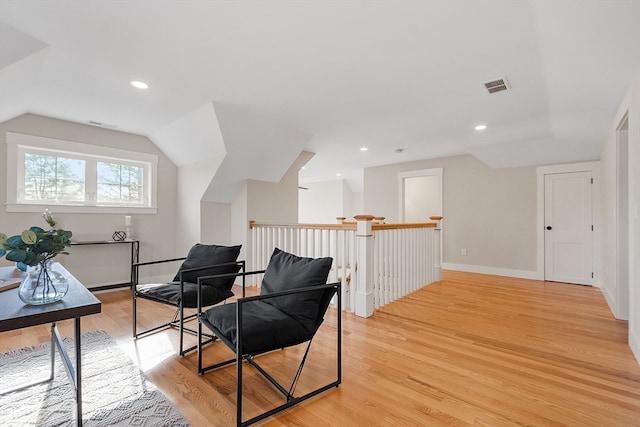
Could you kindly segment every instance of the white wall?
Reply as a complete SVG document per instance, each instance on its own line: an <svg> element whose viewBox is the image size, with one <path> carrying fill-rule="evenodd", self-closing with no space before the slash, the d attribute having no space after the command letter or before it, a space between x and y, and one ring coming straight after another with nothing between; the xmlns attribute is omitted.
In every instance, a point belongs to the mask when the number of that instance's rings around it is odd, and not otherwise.
<svg viewBox="0 0 640 427"><path fill-rule="evenodd" d="M302 152L290 167L281 180L277 183L251 180L247 180L231 205L230 211L231 215L231 244L242 244L243 248L239 259L246 259L248 263L247 269L258 269L266 266L253 266L251 258L252 249L249 237L249 221L268 223L298 223L298 171L313 155L313 153Z"/></svg>
<svg viewBox="0 0 640 427"><path fill-rule="evenodd" d="M299 189L299 222L303 223L332 224L336 222L336 218L345 216L344 211L345 197L346 199L343 180L332 180L332 181L308 183L303 185L308 189Z"/></svg>
<svg viewBox="0 0 640 427"><path fill-rule="evenodd" d="M425 222L430 221L429 217L435 215L442 215L442 202L441 187L442 177L438 175L428 175L426 176L404 177L404 215L403 222Z"/></svg>
<svg viewBox="0 0 640 427"><path fill-rule="evenodd" d="M364 192L351 192L351 204L350 211L344 211L347 212L344 216L349 219L352 219L355 215L364 214L365 210L364 209Z"/></svg>
<svg viewBox="0 0 640 427"><path fill-rule="evenodd" d="M308 188L307 190L299 189L299 223L334 224L337 217L344 217L348 220L353 220L353 216L359 214L363 213L362 193L356 193L352 192L346 180L334 180L322 182L305 183L304 187Z"/></svg>
<svg viewBox="0 0 640 427"><path fill-rule="evenodd" d="M224 156L202 160L195 163L179 167L177 177L177 196L176 219L175 225L177 235L181 237L175 243L177 253L182 254L186 254L191 246L202 241L201 216L201 200ZM158 191L164 191L161 187Z"/></svg>
<svg viewBox="0 0 640 427"><path fill-rule="evenodd" d="M200 228L201 232L201 242L206 244L233 245L234 243L231 236L231 203L201 202Z"/></svg>
<svg viewBox="0 0 640 427"><path fill-rule="evenodd" d="M176 166L149 140L142 136L30 114L26 114L0 124L0 200L6 203L6 131L142 152L158 155L158 214L133 214L133 236L140 240L140 261L176 257L175 247L176 189ZM129 245L101 246L71 247L69 256L61 255L54 259L62 263L87 287L126 282L129 280ZM124 214L98 214L56 213L56 207L51 206L58 227L73 231L73 240L110 240L114 231L124 229ZM0 230L6 234L16 234L33 225L47 227L39 213L7 213L3 205L0 209ZM165 274L164 268L148 270L149 275ZM1 265L13 265L2 258Z"/></svg>
<svg viewBox="0 0 640 427"><path fill-rule="evenodd" d="M231 227L230 231L231 235L231 244L242 244L241 252L238 259L247 259L247 254L251 252L247 250L248 232L248 201L247 196L248 192L247 185L246 182L231 204L230 212L231 214L230 221Z"/></svg>
<svg viewBox="0 0 640 427"><path fill-rule="evenodd" d="M629 280L630 294L629 341L632 349L638 361L640 361L640 73L636 79L628 95L629 101L629 198Z"/></svg>
<svg viewBox="0 0 640 427"><path fill-rule="evenodd" d="M600 162L601 166L601 210L602 244L600 269L601 273L600 287L614 315L617 315L616 303L617 299L617 274L616 265L618 260L616 243L617 225L617 155L616 135L614 131L608 135L607 139L603 145Z"/></svg>
<svg viewBox="0 0 640 427"><path fill-rule="evenodd" d="M534 167L491 169L471 155L467 155L368 168L364 171L364 213L386 217L386 222L399 222L398 173L433 168L443 167L443 260L446 268L532 278L537 278L536 230L537 224L537 194L536 171ZM462 249L467 249L467 256L462 255Z"/></svg>

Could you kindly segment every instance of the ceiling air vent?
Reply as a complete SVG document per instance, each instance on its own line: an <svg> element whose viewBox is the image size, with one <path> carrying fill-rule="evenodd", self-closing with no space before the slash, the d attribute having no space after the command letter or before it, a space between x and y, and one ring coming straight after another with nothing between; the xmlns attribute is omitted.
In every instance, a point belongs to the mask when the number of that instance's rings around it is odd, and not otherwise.
<svg viewBox="0 0 640 427"><path fill-rule="evenodd" d="M484 83L484 85L488 92L491 94L503 91L505 91L509 89L509 85L507 80L506 77L492 81Z"/></svg>
<svg viewBox="0 0 640 427"><path fill-rule="evenodd" d="M88 120L87 123L91 125L96 126L110 128L114 129L118 127L117 126L112 124L104 123L92 120Z"/></svg>

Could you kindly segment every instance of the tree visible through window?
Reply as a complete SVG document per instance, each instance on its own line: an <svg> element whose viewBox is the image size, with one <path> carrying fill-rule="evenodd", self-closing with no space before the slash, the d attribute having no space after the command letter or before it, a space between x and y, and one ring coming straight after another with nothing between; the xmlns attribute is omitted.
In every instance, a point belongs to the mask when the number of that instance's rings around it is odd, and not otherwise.
<svg viewBox="0 0 640 427"><path fill-rule="evenodd" d="M97 199L98 203L116 203L139 204L144 203L144 171L143 167L114 163L97 162Z"/></svg>
<svg viewBox="0 0 640 427"><path fill-rule="evenodd" d="M46 201L69 202L84 201L85 189L85 164L83 160L29 153L25 153L25 200L32 201Z"/></svg>
<svg viewBox="0 0 640 427"><path fill-rule="evenodd" d="M55 206L56 212L147 213L156 213L158 156L154 154L125 150L113 147L68 141L25 134L6 132L7 154L6 184L7 190L5 206L8 212L39 212L44 207Z"/></svg>

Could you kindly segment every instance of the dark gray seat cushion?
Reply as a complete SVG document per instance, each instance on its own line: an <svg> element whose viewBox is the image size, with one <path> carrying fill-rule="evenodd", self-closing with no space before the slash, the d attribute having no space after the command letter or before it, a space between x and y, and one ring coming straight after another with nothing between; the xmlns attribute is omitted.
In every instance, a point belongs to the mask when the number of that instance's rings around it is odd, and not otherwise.
<svg viewBox="0 0 640 427"><path fill-rule="evenodd" d="M325 312L334 290L314 290L296 294L253 300L242 303L242 337L243 354L257 354L302 343L311 339L322 322ZM309 258L299 257L276 248L273 253L262 282L261 296L267 296L273 293L326 284L328 275L332 262L332 258ZM237 343L237 327L236 322L237 302L211 308L202 314L202 323L208 327L228 346L235 350Z"/></svg>
<svg viewBox="0 0 640 427"><path fill-rule="evenodd" d="M303 324L271 305L259 300L255 300L243 304L243 354L256 354L283 348L301 343L311 339L315 331L307 329ZM209 328L229 346L235 349L237 344L236 307L236 302L210 308L203 315L203 321Z"/></svg>
<svg viewBox="0 0 640 427"><path fill-rule="evenodd" d="M184 299L183 308L197 308L198 277L223 274L236 273L240 270L240 265L235 263L240 253L241 245L233 246L207 245L198 243L191 248L186 258L171 283L137 285L136 290L138 296L179 307L181 297L180 290L180 272L187 269L202 268L196 271L184 272L182 279L184 283ZM231 289L236 277L229 278L218 278L203 281L202 292L202 306L208 306L216 304L234 295ZM219 265L231 263L230 265Z"/></svg>
<svg viewBox="0 0 640 427"><path fill-rule="evenodd" d="M164 284L151 284L139 285L137 288L139 296L176 306L180 304L180 282L172 282ZM222 288L212 285L202 286L202 305L204 307L216 304L234 295L230 289ZM184 283L184 302L183 307L188 308L197 308L197 284L191 283Z"/></svg>

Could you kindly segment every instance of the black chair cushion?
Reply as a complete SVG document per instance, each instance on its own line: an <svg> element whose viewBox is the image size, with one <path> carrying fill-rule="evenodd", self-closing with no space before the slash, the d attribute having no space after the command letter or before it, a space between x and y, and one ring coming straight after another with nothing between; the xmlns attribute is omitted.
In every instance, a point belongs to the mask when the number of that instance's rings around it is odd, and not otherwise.
<svg viewBox="0 0 640 427"><path fill-rule="evenodd" d="M136 286L138 296L149 299L176 306L180 304L180 282L173 282L165 284L148 284ZM210 285L208 286L202 286L202 306L204 307L216 304L234 295L232 291L228 289ZM184 302L183 307L188 308L197 308L197 284L191 283L184 283Z"/></svg>
<svg viewBox="0 0 640 427"><path fill-rule="evenodd" d="M316 330L309 330L301 323L289 316L272 305L260 300L256 300L243 303L242 325L243 333L243 354L257 354L283 348L305 342L312 338ZM214 307L203 313L203 322L224 342L235 350L237 343L236 312L236 302Z"/></svg>
<svg viewBox="0 0 640 427"><path fill-rule="evenodd" d="M202 267L219 264L235 262L239 256L241 245L233 246L205 245L198 243L191 248L185 260L173 280L175 282L180 282L180 271L187 269ZM226 266L209 268L192 272L184 273L182 279L184 282L197 283L197 277L204 276L231 273L238 273L240 265L230 265ZM202 282L207 285L213 285L223 289L231 289L236 278L232 277L231 278L213 279Z"/></svg>
<svg viewBox="0 0 640 427"><path fill-rule="evenodd" d="M273 253L264 275L261 290L262 295L294 289L313 286L318 286L326 284L332 261L332 257L318 258L309 258L301 257L288 253L276 248ZM271 305L304 324L310 329L318 322L319 311L323 308L319 302L323 297L324 291L308 292L265 299L264 302Z"/></svg>

